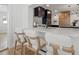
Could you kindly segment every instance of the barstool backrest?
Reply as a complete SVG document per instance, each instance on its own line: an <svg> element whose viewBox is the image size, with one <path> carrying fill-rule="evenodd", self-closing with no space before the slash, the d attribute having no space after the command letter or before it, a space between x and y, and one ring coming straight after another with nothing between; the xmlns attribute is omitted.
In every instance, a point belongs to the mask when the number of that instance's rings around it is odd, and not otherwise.
<svg viewBox="0 0 79 59"><path fill-rule="evenodd" d="M36 31L29 29L31 30L26 30L23 32L27 35L25 36L28 36L29 40L28 38L29 41L28 41L31 46L32 44L32 48L33 48L37 51L35 53L37 54L40 48L40 40L38 36Z"/></svg>
<svg viewBox="0 0 79 59"><path fill-rule="evenodd" d="M17 40L21 43L23 43L27 41L26 36L25 38L25 33L19 33L15 32L16 35L18 39Z"/></svg>
<svg viewBox="0 0 79 59"><path fill-rule="evenodd" d="M29 39L29 40L32 45L32 47L37 48L38 46L38 41L39 41L36 31L29 29L31 30L26 30L25 33L27 37L28 35Z"/></svg>

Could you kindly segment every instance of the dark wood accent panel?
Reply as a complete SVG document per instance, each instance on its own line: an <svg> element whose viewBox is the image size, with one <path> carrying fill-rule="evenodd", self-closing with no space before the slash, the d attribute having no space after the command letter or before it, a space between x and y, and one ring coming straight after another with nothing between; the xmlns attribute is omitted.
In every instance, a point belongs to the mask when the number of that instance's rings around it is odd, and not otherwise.
<svg viewBox="0 0 79 59"><path fill-rule="evenodd" d="M40 17L44 16L44 11L46 10L42 7L38 6L39 7L34 8L34 16Z"/></svg>

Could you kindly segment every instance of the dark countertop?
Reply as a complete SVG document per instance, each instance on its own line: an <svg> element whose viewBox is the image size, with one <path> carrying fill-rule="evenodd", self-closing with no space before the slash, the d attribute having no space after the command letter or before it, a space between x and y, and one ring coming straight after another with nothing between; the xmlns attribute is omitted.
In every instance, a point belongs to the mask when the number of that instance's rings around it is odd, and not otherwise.
<svg viewBox="0 0 79 59"><path fill-rule="evenodd" d="M59 27L62 28L79 28L79 27L75 27L71 26L72 27Z"/></svg>
<svg viewBox="0 0 79 59"><path fill-rule="evenodd" d="M79 28L79 27L73 26L61 27L58 25L50 25L47 27L55 27L66 28Z"/></svg>
<svg viewBox="0 0 79 59"><path fill-rule="evenodd" d="M79 28L78 26L67 26L65 27L59 27L62 28Z"/></svg>

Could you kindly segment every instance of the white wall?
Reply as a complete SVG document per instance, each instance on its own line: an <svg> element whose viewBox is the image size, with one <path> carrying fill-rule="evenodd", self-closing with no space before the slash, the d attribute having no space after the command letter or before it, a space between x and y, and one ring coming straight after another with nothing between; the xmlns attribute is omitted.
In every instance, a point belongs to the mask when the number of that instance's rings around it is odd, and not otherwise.
<svg viewBox="0 0 79 59"><path fill-rule="evenodd" d="M33 12L33 7L29 6L28 9L29 9L28 12L29 12L28 15L28 24L29 28L33 28L33 19L34 19L33 15L34 11Z"/></svg>
<svg viewBox="0 0 79 59"><path fill-rule="evenodd" d="M15 34L13 33L17 30L18 31L21 31L16 29L20 29L27 28L29 27L28 24L29 24L28 21L28 5L20 4L22 5L18 4L14 4L16 5L8 5L9 11L9 34L8 47L11 47L15 45L13 44L15 41L15 37L14 39Z"/></svg>

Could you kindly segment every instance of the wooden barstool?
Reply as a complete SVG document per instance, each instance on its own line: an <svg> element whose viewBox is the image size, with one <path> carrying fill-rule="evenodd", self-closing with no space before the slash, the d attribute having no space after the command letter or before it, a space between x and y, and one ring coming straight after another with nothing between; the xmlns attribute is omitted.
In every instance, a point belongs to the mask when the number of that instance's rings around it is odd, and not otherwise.
<svg viewBox="0 0 79 59"><path fill-rule="evenodd" d="M23 47L26 42L27 44L27 40L25 36L25 33L19 33L15 32L15 33L17 37L17 41L16 39L15 44L14 55L15 55L17 50L21 50L21 56L24 52L23 51Z"/></svg>
<svg viewBox="0 0 79 59"><path fill-rule="evenodd" d="M41 51L43 47L47 46L46 45L46 41L42 40L42 42L41 42L39 37L30 37L29 42L30 40L29 46L28 46L31 50L35 52L35 55L41 54L38 52ZM36 44L36 46L35 48L33 43L37 43ZM33 41L34 41L35 42L33 42Z"/></svg>
<svg viewBox="0 0 79 59"><path fill-rule="evenodd" d="M38 36L37 35L34 31L31 32L31 31L26 31L26 36L28 36L30 38L28 40L29 45L28 48L29 48L35 52L35 55L40 54L39 51L41 51L42 48L46 46L46 40ZM34 46L34 43L36 45L36 47ZM36 43L36 44L35 43Z"/></svg>

